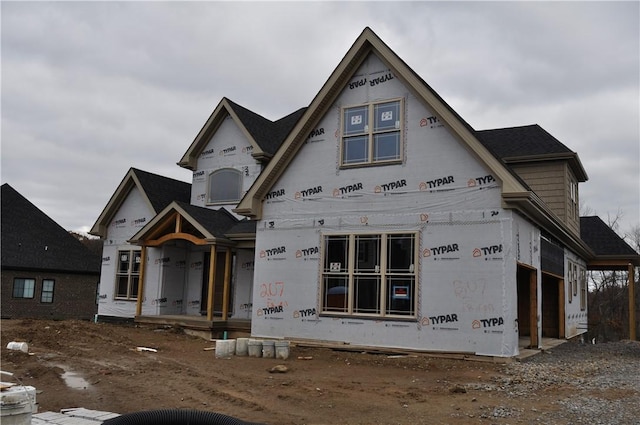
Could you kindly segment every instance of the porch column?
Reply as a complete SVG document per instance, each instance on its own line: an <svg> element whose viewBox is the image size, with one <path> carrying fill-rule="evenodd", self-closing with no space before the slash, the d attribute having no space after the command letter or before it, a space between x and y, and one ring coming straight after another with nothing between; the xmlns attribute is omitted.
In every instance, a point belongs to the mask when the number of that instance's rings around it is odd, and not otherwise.
<svg viewBox="0 0 640 425"><path fill-rule="evenodd" d="M636 338L636 326L635 303L635 293L634 289L635 281L634 274L635 268L633 263L628 263L628 277L629 299L629 339L635 342Z"/></svg>
<svg viewBox="0 0 640 425"><path fill-rule="evenodd" d="M231 263L231 248L227 247L226 250L225 263L224 278L223 297L222 316L222 320L225 321L227 320L228 312L228 306L230 289Z"/></svg>
<svg viewBox="0 0 640 425"><path fill-rule="evenodd" d="M216 245L212 244L210 250L210 261L209 268L208 285L207 308L207 321L213 321L214 299L215 277L216 263Z"/></svg>
<svg viewBox="0 0 640 425"><path fill-rule="evenodd" d="M538 348L538 318L537 295L537 272L534 270L529 270L529 305L530 315L529 319L530 321L530 348Z"/></svg>
<svg viewBox="0 0 640 425"><path fill-rule="evenodd" d="M142 302L144 295L145 268L146 264L146 247L144 244L141 248L141 254L139 274L138 289L136 308L136 316L141 316Z"/></svg>

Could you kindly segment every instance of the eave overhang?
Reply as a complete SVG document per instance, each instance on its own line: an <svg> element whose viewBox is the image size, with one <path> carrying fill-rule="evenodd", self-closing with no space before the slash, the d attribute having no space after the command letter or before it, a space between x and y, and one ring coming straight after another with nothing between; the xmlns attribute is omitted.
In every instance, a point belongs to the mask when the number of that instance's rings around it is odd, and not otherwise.
<svg viewBox="0 0 640 425"><path fill-rule="evenodd" d="M134 235L127 242L134 245L147 246L159 246L171 240L184 240L192 243L196 245L208 245L233 246L236 244L225 237L217 237L210 232L184 209L177 202L173 202L158 214L148 223ZM183 231L187 223L194 231Z"/></svg>
<svg viewBox="0 0 640 425"><path fill-rule="evenodd" d="M586 182L588 178L587 174L576 152L567 152L565 153L555 153L538 155L515 156L502 158L506 164L512 164L535 163L553 161L567 161L573 172L576 178L580 182Z"/></svg>
<svg viewBox="0 0 640 425"><path fill-rule="evenodd" d="M182 167L194 171L197 167L197 162L198 158L220 126L227 116L230 116L253 148L252 156L258 160L263 161L267 160L272 156L268 153L263 151L262 149L247 129L230 104L227 98L223 98L209 117L183 156L177 164Z"/></svg>
<svg viewBox="0 0 640 425"><path fill-rule="evenodd" d="M588 260L595 258L594 252L588 247L584 241L572 233L535 193L531 191L502 193L503 207L508 208L515 209L527 217L532 221L551 234L562 243L577 254Z"/></svg>
<svg viewBox="0 0 640 425"><path fill-rule="evenodd" d="M133 188L137 187L146 204L151 211L155 212L153 205L144 190L133 168L130 168L125 176L103 210L88 234L105 238L109 224Z"/></svg>

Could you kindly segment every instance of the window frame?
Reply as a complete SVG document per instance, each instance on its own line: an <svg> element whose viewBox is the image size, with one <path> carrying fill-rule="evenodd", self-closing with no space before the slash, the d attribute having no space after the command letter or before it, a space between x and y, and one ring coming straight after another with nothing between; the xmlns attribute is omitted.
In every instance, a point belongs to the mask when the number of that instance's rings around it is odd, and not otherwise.
<svg viewBox="0 0 640 425"><path fill-rule="evenodd" d="M351 317L416 321L418 318L419 254L419 231L391 231L389 232L332 232L323 234L321 242L320 281L320 315ZM406 270L392 269L393 261L390 257L392 250L390 244L397 236L411 243L411 257L406 259L410 266ZM375 309L368 312L357 292L359 285L377 285L375 293ZM347 261L346 265L331 262L330 254L327 249L332 240L345 243L341 256ZM360 252L365 245L359 243L368 240L377 241L377 250L370 245L368 249L376 250L377 263L370 267L366 267L368 255ZM398 313L398 308L394 312L393 304L395 299L408 298L406 313ZM345 288L334 299L330 299L330 289L342 287L334 284L344 282ZM399 289L397 294L392 291ZM400 284L394 285L394 281Z"/></svg>
<svg viewBox="0 0 640 425"><path fill-rule="evenodd" d="M224 205L238 203L242 197L243 175L241 171L232 167L223 168L217 169L209 173L207 179L206 204L209 205ZM232 173L236 178L235 183L237 183L237 193L234 199L212 199L213 178L222 175L222 173Z"/></svg>
<svg viewBox="0 0 640 425"><path fill-rule="evenodd" d="M25 278L15 277L13 281L12 294L12 298L19 299L34 299L35 295L36 283L36 279L32 278ZM31 282L32 286L30 289L30 296L25 296L25 291L29 290L26 285L27 281ZM23 294L18 296L17 293L17 289L18 289L16 285L19 281L23 286L18 290Z"/></svg>
<svg viewBox="0 0 640 425"><path fill-rule="evenodd" d="M141 250L137 249L123 249L118 251L115 277L114 292L114 299L121 300L137 300L140 287L140 268L142 264ZM120 290L120 283L123 282L126 277L127 294L123 296ZM129 255L129 259L127 262L127 269L123 270L121 266L123 261L122 255L125 254ZM135 264L137 264L137 268L136 270Z"/></svg>
<svg viewBox="0 0 640 425"><path fill-rule="evenodd" d="M43 278L42 283L40 298L40 302L46 304L52 304L54 300L55 283L55 279L44 279ZM47 283L51 283L51 288L45 290L45 287ZM45 300L45 295L47 295L46 299Z"/></svg>
<svg viewBox="0 0 640 425"><path fill-rule="evenodd" d="M385 165L402 163L404 159L404 98L399 98L385 99L361 104L345 106L340 109L340 123L339 158L340 168L352 168L356 167ZM389 159L376 159L376 137L381 135L398 133L397 157ZM381 105L397 103L398 114L398 118L393 128L384 128L376 129L376 108ZM355 162L349 161L345 158L347 140L354 140L361 137L366 143L366 157L364 160ZM346 117L349 111L354 111L359 109L366 109L367 116L362 131L348 131Z"/></svg>

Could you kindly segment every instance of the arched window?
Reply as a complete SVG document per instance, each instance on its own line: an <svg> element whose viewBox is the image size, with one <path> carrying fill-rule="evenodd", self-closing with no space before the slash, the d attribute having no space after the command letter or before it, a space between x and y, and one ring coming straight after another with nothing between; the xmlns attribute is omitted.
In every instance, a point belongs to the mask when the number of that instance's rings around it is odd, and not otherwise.
<svg viewBox="0 0 640 425"><path fill-rule="evenodd" d="M234 203L239 201L241 197L242 183L242 175L240 171L232 168L227 168L212 172L209 176L208 183L207 202L208 204L221 203Z"/></svg>

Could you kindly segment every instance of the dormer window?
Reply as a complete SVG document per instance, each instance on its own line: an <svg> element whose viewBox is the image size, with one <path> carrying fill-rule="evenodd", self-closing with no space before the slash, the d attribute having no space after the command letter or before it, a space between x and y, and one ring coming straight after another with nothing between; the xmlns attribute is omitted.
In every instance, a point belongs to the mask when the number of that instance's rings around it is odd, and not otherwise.
<svg viewBox="0 0 640 425"><path fill-rule="evenodd" d="M238 170L231 168L226 168L224 169L216 170L210 174L208 180L207 203L210 204L225 204L236 203L241 199L242 181L242 173Z"/></svg>
<svg viewBox="0 0 640 425"><path fill-rule="evenodd" d="M402 160L402 99L389 101L377 102L351 107L342 108L341 166L373 165L378 164L395 163Z"/></svg>

